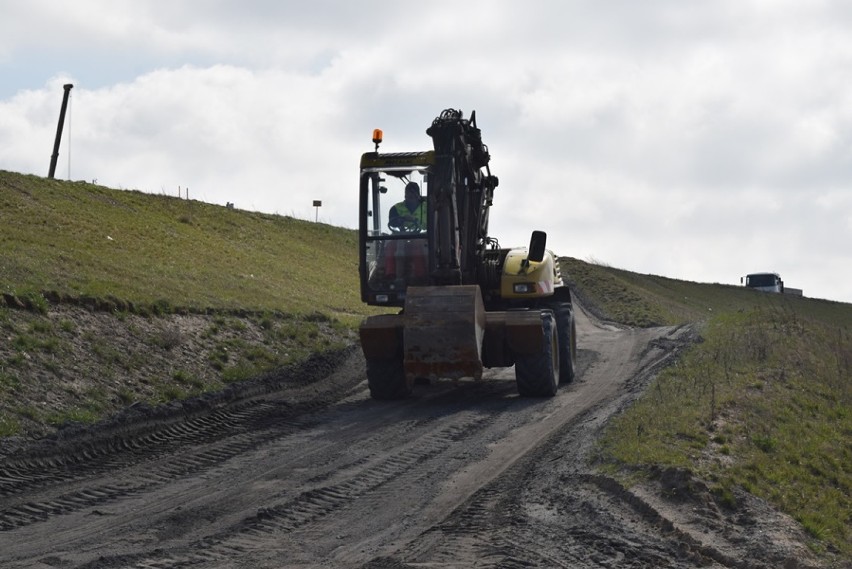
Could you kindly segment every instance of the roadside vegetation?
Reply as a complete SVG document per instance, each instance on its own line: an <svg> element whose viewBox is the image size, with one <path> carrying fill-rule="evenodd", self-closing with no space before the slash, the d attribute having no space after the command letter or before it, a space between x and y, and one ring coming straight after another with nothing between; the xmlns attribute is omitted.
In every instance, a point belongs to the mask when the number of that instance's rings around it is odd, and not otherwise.
<svg viewBox="0 0 852 569"><path fill-rule="evenodd" d="M643 326L695 322L701 339L677 363L661 372L640 400L610 424L599 449L602 466L627 477L653 476L666 466L682 469L708 482L720 506L734 509L741 489L765 499L797 520L813 539L811 546L816 552L830 550L852 559L852 323L852 304L763 293L725 285L693 283L634 273L563 258L561 267L575 281L578 293L602 316L621 323Z"/></svg>

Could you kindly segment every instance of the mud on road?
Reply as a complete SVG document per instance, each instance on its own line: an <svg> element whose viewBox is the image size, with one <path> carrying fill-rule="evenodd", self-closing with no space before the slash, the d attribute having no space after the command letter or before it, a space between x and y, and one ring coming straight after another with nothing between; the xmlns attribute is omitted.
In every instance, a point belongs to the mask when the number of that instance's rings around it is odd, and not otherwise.
<svg viewBox="0 0 852 569"><path fill-rule="evenodd" d="M0 566L9 568L228 567L257 568L306 567L400 568L407 567L815 567L790 521L750 498L738 512L720 511L701 484L680 473L663 473L658 484L689 486L690 495L674 504L651 482L631 490L591 469L589 455L605 422L639 395L651 377L692 339L690 328L626 329L600 322L582 313L578 315L579 360L577 380L549 400L518 398L511 369L491 370L488 382L418 386L413 397L402 402L379 402L369 399L362 356L354 348L334 361L317 359L296 373L266 378L222 395L163 410L132 410L106 425L66 437L5 459L0 468Z"/></svg>

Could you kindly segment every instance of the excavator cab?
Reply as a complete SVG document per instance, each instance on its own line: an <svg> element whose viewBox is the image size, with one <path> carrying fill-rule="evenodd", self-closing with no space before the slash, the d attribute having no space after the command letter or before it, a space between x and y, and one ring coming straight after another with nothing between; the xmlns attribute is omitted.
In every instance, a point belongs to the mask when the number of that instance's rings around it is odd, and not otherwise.
<svg viewBox="0 0 852 569"><path fill-rule="evenodd" d="M431 165L426 153L417 153L400 156L369 153L362 158L360 187L361 201L361 266L362 300L370 305L403 307L408 286L429 285L429 241L428 222L429 216L428 195Z"/></svg>

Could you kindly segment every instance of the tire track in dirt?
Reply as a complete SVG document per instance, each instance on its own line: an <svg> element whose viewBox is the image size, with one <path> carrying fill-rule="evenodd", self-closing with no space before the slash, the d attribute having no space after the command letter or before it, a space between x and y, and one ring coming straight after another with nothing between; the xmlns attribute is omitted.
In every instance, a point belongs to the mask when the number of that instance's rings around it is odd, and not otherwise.
<svg viewBox="0 0 852 569"><path fill-rule="evenodd" d="M380 555L362 566L369 569L432 566L460 567L475 561L477 567L692 567L696 566L737 567L726 557L698 545L686 535L676 533L641 502L630 502L613 489L621 487L614 481L607 485L588 473L588 455L606 419L629 403L644 387L648 380L690 341L688 328L662 328L650 330L624 329L583 319L580 348L585 352L584 382L601 384L592 404L577 411L566 410L569 418L537 439L526 436L522 440L538 443L521 454L509 466L449 515L392 555ZM589 385L581 387L589 398ZM589 357L589 352L598 352L598 357ZM624 516L633 521L625 525Z"/></svg>
<svg viewBox="0 0 852 569"><path fill-rule="evenodd" d="M802 549L783 545L790 537L780 535L785 524L764 505L752 503L745 512L725 514L713 507L707 489L678 504L671 502L659 508L667 500L643 487L640 492L628 490L613 478L597 473L591 465L595 443L609 418L630 404L644 389L650 379L694 339L692 330L685 327L638 331L597 324L597 330L583 329L583 349L599 353L584 373L585 381L606 383L606 376L620 377L624 387L613 396L604 397L549 434L444 519L393 552L381 554L361 566L365 569L399 569L425 566L462 567L473 563L482 568L547 567L597 568L604 567L685 569L694 567L733 568L817 567L817 562ZM758 531L738 526L736 519L767 519ZM701 482L693 481L690 487L701 489Z"/></svg>
<svg viewBox="0 0 852 569"><path fill-rule="evenodd" d="M196 475L267 441L313 427L301 417L323 405L323 399L313 390L311 399L299 402L257 400L255 394L270 390L262 381L260 386L253 386L246 390L243 400L238 400L221 409L214 408L203 415L189 417L166 413L152 419L143 418L140 422L84 436L67 444L60 440L56 446L40 445L31 456L4 462L0 470L0 532L44 521L52 517L107 504L118 499L138 494L182 477ZM298 380L280 387L279 395L301 389L310 382L303 368L299 368ZM119 483L97 484L97 478L105 474L113 479L121 472L130 473ZM334 394L337 399L346 393Z"/></svg>
<svg viewBox="0 0 852 569"><path fill-rule="evenodd" d="M24 550L18 560L26 566L27 552L55 551L63 560L63 548L69 554L66 565L87 564L94 566L170 566L227 560L238 552L262 550L286 533L298 541L303 533L315 533L332 511L348 510L357 519L367 514L363 508L387 508L399 499L401 479L420 484L444 475L448 453L460 464L483 451L465 446L467 441L488 432L498 418L517 411L518 399L504 397L514 386L443 389L422 399L381 406L359 395L327 411L312 396L301 399L301 407L289 403L287 389L277 395L280 406L258 398L188 419L168 419L143 426L139 435L80 442L71 452L47 453L7 466L1 517L4 530L0 537L18 535ZM239 476L238 487L247 488L261 481L266 474L244 481L243 466L264 453L283 456L270 462L268 472L293 469L296 463L309 464L302 480L298 475L290 477L287 491L276 488L250 502L258 505L235 510L208 530L190 513L174 511L171 502L203 502L199 489L182 489L200 477ZM69 552L96 548L98 527L110 527L119 537L115 552L86 561L87 554ZM139 524L141 515L158 538L176 536L171 545L130 535L122 537L123 529ZM57 535L49 544L43 543L42 530ZM479 440L482 447L499 436L487 435ZM86 532L73 529L81 520L89 528ZM328 422L334 423L334 433L322 431ZM484 409L479 397L492 398ZM139 517L122 512L138 508ZM193 529L184 534L183 523Z"/></svg>
<svg viewBox="0 0 852 569"><path fill-rule="evenodd" d="M258 550L281 534L290 533L313 523L320 518L331 515L368 493L374 491L389 481L404 474L423 462L442 453L455 442L486 426L490 421L489 417L470 416L464 420L410 441L402 448L383 459L354 465L348 473L335 472L335 478L343 478L339 482L314 488L284 502L263 507L253 516L217 535L207 537L180 550L159 552L155 555L131 560L127 567L164 568L189 566L199 563L216 563L233 556L234 551Z"/></svg>

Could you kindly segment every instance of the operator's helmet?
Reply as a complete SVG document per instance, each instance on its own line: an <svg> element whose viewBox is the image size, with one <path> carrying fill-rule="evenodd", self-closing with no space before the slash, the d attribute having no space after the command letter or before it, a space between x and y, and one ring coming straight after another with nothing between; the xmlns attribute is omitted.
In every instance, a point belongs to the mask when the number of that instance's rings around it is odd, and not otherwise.
<svg viewBox="0 0 852 569"><path fill-rule="evenodd" d="M415 182L409 182L405 188L405 193L406 197L420 197L420 190L419 185Z"/></svg>

